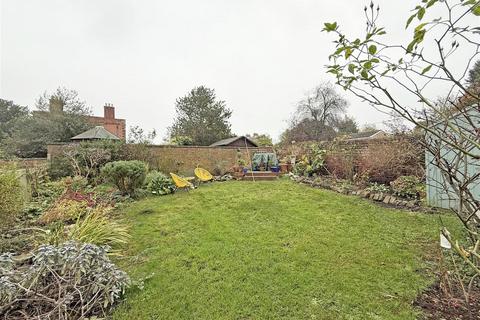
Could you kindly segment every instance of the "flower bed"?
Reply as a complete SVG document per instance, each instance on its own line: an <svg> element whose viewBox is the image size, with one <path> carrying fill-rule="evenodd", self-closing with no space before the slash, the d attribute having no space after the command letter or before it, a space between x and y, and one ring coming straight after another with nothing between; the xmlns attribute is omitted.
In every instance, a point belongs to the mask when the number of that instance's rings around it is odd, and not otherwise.
<svg viewBox="0 0 480 320"><path fill-rule="evenodd" d="M291 179L299 183L310 185L312 187L328 189L343 194L359 196L382 204L398 207L404 207L409 209L418 210L422 209L421 200L417 198L405 198L395 195L392 191L385 189L385 190L375 190L381 188L373 188L354 184L347 180L339 180L329 176L309 177L304 177L293 175L291 175Z"/></svg>

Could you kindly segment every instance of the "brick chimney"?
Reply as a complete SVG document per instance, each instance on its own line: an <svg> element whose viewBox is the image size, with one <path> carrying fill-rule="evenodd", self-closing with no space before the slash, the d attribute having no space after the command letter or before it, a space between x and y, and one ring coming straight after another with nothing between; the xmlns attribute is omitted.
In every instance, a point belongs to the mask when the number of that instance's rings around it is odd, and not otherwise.
<svg viewBox="0 0 480 320"><path fill-rule="evenodd" d="M114 108L113 104L106 103L104 107L104 118L107 119L115 119L115 106Z"/></svg>

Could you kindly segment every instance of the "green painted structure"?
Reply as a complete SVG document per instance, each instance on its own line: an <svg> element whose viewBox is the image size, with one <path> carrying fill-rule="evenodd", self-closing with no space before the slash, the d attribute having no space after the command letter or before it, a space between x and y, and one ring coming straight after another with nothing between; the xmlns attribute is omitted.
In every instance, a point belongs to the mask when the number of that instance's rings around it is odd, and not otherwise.
<svg viewBox="0 0 480 320"><path fill-rule="evenodd" d="M446 143L431 133L427 134L426 139L427 143L436 145L435 149L440 150L441 159L450 165L459 169L455 175L461 182L468 181L470 178L473 182L469 184L469 190L476 199L480 200L480 152L477 146L473 143L459 137L467 137L473 141L479 141L480 135L477 128L480 128L480 111L478 106L472 106L462 112L453 115L449 120L448 124L444 121L440 121L429 128L434 130L441 136L446 136L449 141L455 140L472 153L479 156L477 159L455 151ZM441 170L436 164L435 156L427 149L425 158L426 160L426 182L427 204L433 207L446 208L444 209L457 208L459 204L458 198L443 175Z"/></svg>

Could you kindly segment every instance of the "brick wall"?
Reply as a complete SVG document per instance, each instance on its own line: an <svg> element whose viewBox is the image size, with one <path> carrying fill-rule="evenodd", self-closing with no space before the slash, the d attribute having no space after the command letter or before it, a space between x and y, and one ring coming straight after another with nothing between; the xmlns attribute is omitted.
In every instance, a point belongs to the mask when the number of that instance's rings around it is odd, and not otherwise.
<svg viewBox="0 0 480 320"><path fill-rule="evenodd" d="M192 175L194 169L198 166L202 167L215 174L222 174L228 171L236 164L237 158L237 153L240 151L242 159L249 161L255 152L273 152L273 147L248 148L222 147L179 146L159 145L147 146L151 154L149 163L151 167L156 168L164 172L175 172L184 175ZM62 154L64 149L69 144L52 144L47 146L48 152L48 159L50 160Z"/></svg>
<svg viewBox="0 0 480 320"><path fill-rule="evenodd" d="M419 177L423 177L425 160L424 161L425 152L420 141L417 138L400 136L383 139L360 140L354 141L318 142L305 142L278 148L277 153L281 159L292 155L299 159L304 155L308 155L310 151L310 145L315 144L326 150L325 166L328 172L342 178L350 178L357 173L366 173L371 177L372 181L386 183L401 175L414 175Z"/></svg>
<svg viewBox="0 0 480 320"><path fill-rule="evenodd" d="M48 163L47 158L31 158L27 159L7 160L0 160L0 167L11 166L13 165L19 168L34 168L43 166L47 166Z"/></svg>
<svg viewBox="0 0 480 320"><path fill-rule="evenodd" d="M249 161L255 152L273 152L273 147L251 148L219 147L201 147L161 146L151 146L150 149L154 155L157 162L154 166L158 167L161 171L168 172L178 172L182 174L192 174L194 169L198 166L202 167L213 173L218 174L224 173L230 170L236 163L239 151L243 160Z"/></svg>

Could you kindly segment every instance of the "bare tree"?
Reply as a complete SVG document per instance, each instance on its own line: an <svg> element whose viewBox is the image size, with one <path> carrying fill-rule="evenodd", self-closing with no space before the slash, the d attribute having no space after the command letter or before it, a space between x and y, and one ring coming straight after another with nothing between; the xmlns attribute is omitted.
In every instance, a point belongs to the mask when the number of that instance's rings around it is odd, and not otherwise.
<svg viewBox="0 0 480 320"><path fill-rule="evenodd" d="M297 106L296 111L290 122L289 128L283 133L282 138L286 142L297 141L328 140L333 139L336 135L336 125L341 123L341 116L345 113L348 103L336 90L332 83L326 82L321 84L306 94L304 98L300 100Z"/></svg>
<svg viewBox="0 0 480 320"><path fill-rule="evenodd" d="M324 126L331 124L336 120L340 114L344 114L348 105L348 103L336 90L333 84L329 82L326 82L321 84L312 90L298 103L296 115L296 119L300 121L304 119L311 119L319 123Z"/></svg>
<svg viewBox="0 0 480 320"><path fill-rule="evenodd" d="M69 146L64 150L63 154L69 162L72 167L73 171L76 176L81 176L90 179L96 175L97 175L101 166L110 160L111 154L109 150L100 147L93 144L87 143L83 143L79 145L73 145Z"/></svg>
<svg viewBox="0 0 480 320"><path fill-rule="evenodd" d="M467 83L466 78L475 61L480 55L480 28L477 23L480 12L480 1L444 0L421 0L407 21L407 29L417 21L411 41L407 44L387 43L385 28L377 25L380 9L372 3L365 8L366 30L364 39L351 39L341 32L337 23L326 23L324 30L337 35L336 50L330 57L332 63L328 67L328 71L336 76L338 84L378 109L388 112L392 111L425 132L425 147L431 163L438 169L439 174L427 181L429 187L436 188L462 223L468 234L468 241L462 241L462 235L453 235L445 229L441 232L448 238L453 247L475 274L470 281L470 286L476 277L480 277L480 200L474 191L480 180L479 162L480 156L479 87ZM444 94L443 102L439 104L437 96L440 89ZM452 59L460 54L462 58L453 63Z"/></svg>

